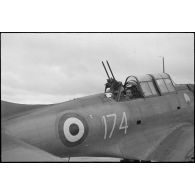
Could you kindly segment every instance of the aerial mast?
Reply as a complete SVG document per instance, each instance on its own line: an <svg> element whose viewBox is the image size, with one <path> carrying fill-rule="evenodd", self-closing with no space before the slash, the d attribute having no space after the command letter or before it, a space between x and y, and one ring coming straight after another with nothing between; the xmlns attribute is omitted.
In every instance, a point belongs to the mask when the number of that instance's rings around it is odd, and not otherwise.
<svg viewBox="0 0 195 195"><path fill-rule="evenodd" d="M164 56L157 56L162 58L163 66L163 73L165 73L165 65L164 60Z"/></svg>
<svg viewBox="0 0 195 195"><path fill-rule="evenodd" d="M164 61L164 57L162 58L163 62L163 73L165 73L165 68Z"/></svg>

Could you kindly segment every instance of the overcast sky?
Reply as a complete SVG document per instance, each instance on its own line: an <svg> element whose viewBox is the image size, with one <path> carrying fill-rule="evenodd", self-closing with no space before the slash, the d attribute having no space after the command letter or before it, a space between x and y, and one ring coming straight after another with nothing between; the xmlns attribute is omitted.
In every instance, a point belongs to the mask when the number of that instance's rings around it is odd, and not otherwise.
<svg viewBox="0 0 195 195"><path fill-rule="evenodd" d="M85 95L103 92L105 83L107 78L101 63L101 61L107 59L110 63L116 79L123 82L128 75L138 75L162 72L162 60L159 56L165 56L165 69L176 83L194 83L194 38L193 34L157 34L153 33L139 34L123 33L83 34L74 33L68 34L41 34L37 33L25 34L12 34L2 34L1 39L1 99L12 102L33 104L62 102L77 97L85 96Z"/></svg>

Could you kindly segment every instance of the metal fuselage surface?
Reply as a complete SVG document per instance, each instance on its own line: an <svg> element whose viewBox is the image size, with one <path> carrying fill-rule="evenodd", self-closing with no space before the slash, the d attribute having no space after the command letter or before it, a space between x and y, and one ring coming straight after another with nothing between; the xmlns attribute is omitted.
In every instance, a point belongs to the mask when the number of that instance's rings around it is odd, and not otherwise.
<svg viewBox="0 0 195 195"><path fill-rule="evenodd" d="M19 114L2 121L2 125L5 132L29 144L37 147L59 157L89 156L96 157L116 157L126 159L135 159L159 161L180 161L184 160L186 153L194 147L194 95L186 86L179 88L174 92L165 94L161 96L134 99L127 101L118 102L111 98L107 98L104 93L81 98L58 104L45 106L46 107ZM61 124L67 117L72 118L78 117L83 123L83 138L76 144L69 144L64 140L63 133L65 127ZM186 94L189 99L185 98Z"/></svg>

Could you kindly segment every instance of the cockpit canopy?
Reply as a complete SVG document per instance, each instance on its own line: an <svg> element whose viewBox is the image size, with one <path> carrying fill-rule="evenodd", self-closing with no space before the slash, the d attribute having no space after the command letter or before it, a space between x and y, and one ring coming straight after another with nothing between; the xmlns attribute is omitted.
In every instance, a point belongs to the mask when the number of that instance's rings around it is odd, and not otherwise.
<svg viewBox="0 0 195 195"><path fill-rule="evenodd" d="M158 74L150 74L142 76L128 76L125 81L123 85L120 86L120 89L118 89L117 98L118 101L123 101L129 99L131 99L155 96L161 95L175 91L175 88L173 83L170 77L167 73L160 73ZM108 90L108 91L110 90L106 89L105 92ZM112 98L116 99L115 97Z"/></svg>
<svg viewBox="0 0 195 195"><path fill-rule="evenodd" d="M166 73L163 73L159 74L153 74L153 76L156 82L157 86L159 89L161 93L161 94L170 92L174 92L175 90L174 84L170 76L171 75L169 75Z"/></svg>

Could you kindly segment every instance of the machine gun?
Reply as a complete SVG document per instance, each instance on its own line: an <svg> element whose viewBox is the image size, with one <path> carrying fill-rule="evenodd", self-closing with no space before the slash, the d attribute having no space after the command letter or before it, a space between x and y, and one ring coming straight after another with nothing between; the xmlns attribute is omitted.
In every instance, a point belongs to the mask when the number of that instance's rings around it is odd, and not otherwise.
<svg viewBox="0 0 195 195"><path fill-rule="evenodd" d="M105 94L108 90L109 88L109 91L112 95L113 98L118 101L120 100L120 96L122 91L123 86L122 82L116 80L109 64L107 60L106 61L107 65L110 71L112 77L110 77L106 68L106 65L105 67L103 60L102 62L103 66L108 77L107 82L105 85Z"/></svg>

